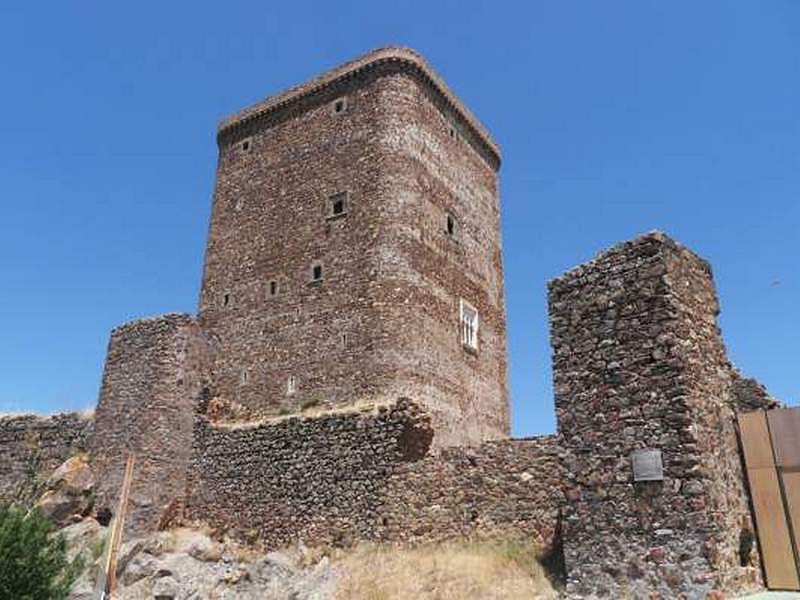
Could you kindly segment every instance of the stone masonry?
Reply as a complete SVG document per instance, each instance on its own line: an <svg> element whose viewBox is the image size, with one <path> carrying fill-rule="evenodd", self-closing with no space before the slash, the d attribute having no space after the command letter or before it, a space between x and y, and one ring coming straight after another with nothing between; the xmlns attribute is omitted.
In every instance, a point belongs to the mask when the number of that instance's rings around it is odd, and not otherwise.
<svg viewBox="0 0 800 600"><path fill-rule="evenodd" d="M366 540L385 542L427 542L471 537L535 539L544 553L558 545L559 488L562 476L555 436L531 439L489 441L479 446L432 449L431 416L421 407L406 399L387 404L344 409L317 416L289 416L249 423L213 423L203 415L197 421L185 512L185 516L273 548L298 541L344 545Z"/></svg>
<svg viewBox="0 0 800 600"><path fill-rule="evenodd" d="M208 360L204 341L192 316L177 314L170 314L126 324L115 329L111 335L95 421L95 435L92 453L93 469L98 473L96 488L98 510L107 509L113 513L116 509L128 454L135 454L135 473L130 496L129 516L126 520L126 529L132 533L154 530L167 506L184 491L191 449L194 414L203 395Z"/></svg>
<svg viewBox="0 0 800 600"><path fill-rule="evenodd" d="M463 538L534 539L549 564L565 565L568 596L578 598L718 598L762 587L760 562L735 428L735 413L780 405L761 384L740 374L728 361L717 321L719 309L709 264L662 233L654 232L618 245L548 284L557 435L509 440L505 314L497 174L501 155L492 138L421 57L406 48L375 51L223 120L218 132L219 159L198 315L169 314L127 323L112 331L95 416L0 417L0 499L30 504L48 473L69 456L88 451L97 482L95 511L115 512L127 456L136 458L126 532L130 536L182 521L199 522L270 547L288 544L418 543ZM635 481L632 456L645 449L662 457L664 477Z"/></svg>
<svg viewBox="0 0 800 600"><path fill-rule="evenodd" d="M586 596L645 597L653 592L661 597L703 597L708 593L758 587L760 575L756 564L739 556L739 541L743 531L753 532L734 427L733 371L728 363L716 320L718 306L708 263L662 234L654 233L620 245L550 283L550 302L555 396L559 428L566 450L565 556L570 592ZM664 481L634 482L630 454L639 449L660 449L664 464Z"/></svg>
<svg viewBox="0 0 800 600"><path fill-rule="evenodd" d="M59 465L72 456L90 450L95 422L91 413L68 413L45 417L32 415L0 416L0 502L15 502L28 505L41 493L44 482Z"/></svg>
<svg viewBox="0 0 800 600"><path fill-rule="evenodd" d="M224 120L219 131L219 162L200 302L200 321L214 348L212 394L247 407L255 417L297 411L308 406L340 407L363 400L384 401L403 396L415 398L431 410L438 444L473 443L509 435L506 381L506 340L497 174L500 153L491 138L418 54L399 48L374 52ZM460 325L461 301L478 309L477 350L463 346Z"/></svg>

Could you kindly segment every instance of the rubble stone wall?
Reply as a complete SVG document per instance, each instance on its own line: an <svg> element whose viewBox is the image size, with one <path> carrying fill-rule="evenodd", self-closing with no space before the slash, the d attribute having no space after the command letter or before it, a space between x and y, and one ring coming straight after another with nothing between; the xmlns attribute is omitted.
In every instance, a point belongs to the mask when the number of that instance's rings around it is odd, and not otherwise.
<svg viewBox="0 0 800 600"><path fill-rule="evenodd" d="M769 393L765 386L755 379L746 377L737 370L733 369L731 374L732 378L732 390L734 407L737 412L749 412L757 410L769 410L782 407L784 404Z"/></svg>
<svg viewBox="0 0 800 600"><path fill-rule="evenodd" d="M91 413L67 413L49 416L29 415L0 417L0 494L0 502L13 502L27 506L38 496L44 482L61 463L78 453L88 451L92 440L94 423Z"/></svg>
<svg viewBox="0 0 800 600"><path fill-rule="evenodd" d="M116 511L128 454L135 455L134 471L125 530L132 533L154 530L167 506L183 494L191 449L194 414L203 394L208 359L203 338L194 319L187 315L169 314L164 316L132 322L116 328L111 334L97 410L92 460L96 478L97 507Z"/></svg>
<svg viewBox="0 0 800 600"><path fill-rule="evenodd" d="M255 424L213 424L201 416L197 423L185 512L187 517L274 546L295 542L344 545L363 540L390 542L443 540L467 536L531 536L549 550L557 533L560 471L555 437L487 442L477 447L430 449L433 433L429 414L411 401L401 400L389 405L307 417L294 416Z"/></svg>
<svg viewBox="0 0 800 600"><path fill-rule="evenodd" d="M559 519L563 498L561 491L564 474L561 464L559 439L555 436L543 436L535 438L489 441L475 447L460 447L444 448L418 461L400 464L389 479L378 530L379 537L386 540L420 542L472 537L534 540L544 553L551 550L560 551Z"/></svg>
<svg viewBox="0 0 800 600"><path fill-rule="evenodd" d="M664 235L656 232L617 246L550 283L549 293L555 394L559 433L564 441L566 475L564 541L569 593L586 595L700 597L709 592L759 586L757 562L741 567L738 548L741 531L752 528L735 435L731 371L716 322L718 308L709 265ZM664 464L663 481L633 482L631 452L647 448L661 450Z"/></svg>

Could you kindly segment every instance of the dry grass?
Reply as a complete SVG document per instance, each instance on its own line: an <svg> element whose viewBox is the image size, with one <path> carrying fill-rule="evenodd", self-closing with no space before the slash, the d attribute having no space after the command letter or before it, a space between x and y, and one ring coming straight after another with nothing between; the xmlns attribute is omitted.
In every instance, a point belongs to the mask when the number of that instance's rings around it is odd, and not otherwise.
<svg viewBox="0 0 800 600"><path fill-rule="evenodd" d="M431 545L412 548L398 548L371 546L362 546L336 557L337 572L337 600L405 600L409 599L450 600L549 599L558 597L537 558L534 546L516 543L473 542Z"/></svg>
<svg viewBox="0 0 800 600"><path fill-rule="evenodd" d="M211 420L214 426L221 429L232 430L257 428L265 424L273 424L295 418L305 419L310 418L316 418L328 415L340 415L360 413L364 415L377 415L380 408L392 405L393 400L360 400L341 407L337 406L331 407L326 405L319 399L315 399L299 411L291 411L283 414L264 416L248 416L238 417L227 415L223 418Z"/></svg>

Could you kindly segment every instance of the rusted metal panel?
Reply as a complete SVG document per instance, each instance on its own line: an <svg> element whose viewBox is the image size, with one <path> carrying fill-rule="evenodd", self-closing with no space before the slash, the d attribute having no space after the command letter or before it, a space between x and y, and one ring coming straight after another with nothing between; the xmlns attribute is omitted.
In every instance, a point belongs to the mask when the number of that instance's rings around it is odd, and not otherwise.
<svg viewBox="0 0 800 600"><path fill-rule="evenodd" d="M774 466L774 460L766 418L764 411L757 411L738 415L739 429L747 469L754 469Z"/></svg>
<svg viewBox="0 0 800 600"><path fill-rule="evenodd" d="M778 465L785 468L800 467L800 407L792 407L794 408L774 409L767 413L768 422L775 454L775 459Z"/></svg>
<svg viewBox="0 0 800 600"><path fill-rule="evenodd" d="M748 475L754 508L756 525L763 564L768 587L774 589L795 590L800 588L800 582L796 568L790 535L779 484L776 468L762 468L760 469L748 469Z"/></svg>
<svg viewBox="0 0 800 600"><path fill-rule="evenodd" d="M796 556L800 556L800 546L798 543L798 534L800 534L800 471L793 471L791 472L782 472L781 476L783 483L786 508L791 527Z"/></svg>

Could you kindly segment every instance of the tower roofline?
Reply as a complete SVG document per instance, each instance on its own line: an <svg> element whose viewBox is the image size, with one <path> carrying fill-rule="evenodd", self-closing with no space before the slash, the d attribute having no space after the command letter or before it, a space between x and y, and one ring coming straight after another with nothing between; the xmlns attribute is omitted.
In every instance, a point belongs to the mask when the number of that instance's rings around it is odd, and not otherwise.
<svg viewBox="0 0 800 600"><path fill-rule="evenodd" d="M282 110L300 100L320 93L342 81L371 70L386 63L396 63L406 70L419 76L439 98L457 114L471 131L475 140L487 154L490 162L495 169L499 168L501 157L500 148L485 128L472 113L457 97L442 79L419 53L409 48L401 47L385 47L368 52L360 57L334 68L318 76L259 102L223 119L218 126L217 138L218 142L234 132L260 119Z"/></svg>

